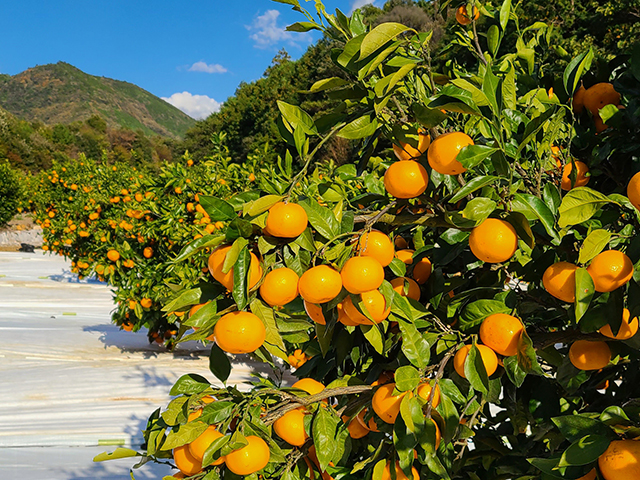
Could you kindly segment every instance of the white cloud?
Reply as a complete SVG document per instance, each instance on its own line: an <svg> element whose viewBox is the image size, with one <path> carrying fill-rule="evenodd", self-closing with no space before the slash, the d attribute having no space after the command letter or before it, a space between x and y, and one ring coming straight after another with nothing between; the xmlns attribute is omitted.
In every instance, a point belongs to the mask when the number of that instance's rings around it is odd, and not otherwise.
<svg viewBox="0 0 640 480"><path fill-rule="evenodd" d="M245 26L249 31L254 32L249 36L255 43L255 47L260 48L267 48L278 44L287 43L291 45L296 45L299 43L306 43L311 41L311 36L307 33L294 33L286 31L285 26L278 24L278 19L280 12L276 10L267 10L264 14L256 17L251 25Z"/></svg>
<svg viewBox="0 0 640 480"><path fill-rule="evenodd" d="M185 91L181 93L175 93L169 97L162 97L163 100L176 107L193 118L199 120L208 117L211 113L219 111L221 106L221 103L205 95L194 95Z"/></svg>
<svg viewBox="0 0 640 480"><path fill-rule="evenodd" d="M189 67L188 71L198 72L213 73L226 73L228 69L219 64L208 64L203 61L199 61L194 63L191 67Z"/></svg>
<svg viewBox="0 0 640 480"><path fill-rule="evenodd" d="M376 0L352 0L351 5L351 12L355 11L356 9L364 7L366 5L370 4L375 6L376 2Z"/></svg>

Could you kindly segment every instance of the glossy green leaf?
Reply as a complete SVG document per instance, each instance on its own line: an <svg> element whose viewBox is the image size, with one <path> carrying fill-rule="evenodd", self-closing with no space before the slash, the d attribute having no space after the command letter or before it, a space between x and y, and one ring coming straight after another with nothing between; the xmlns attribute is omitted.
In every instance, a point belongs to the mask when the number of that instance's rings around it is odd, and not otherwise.
<svg viewBox="0 0 640 480"><path fill-rule="evenodd" d="M611 234L609 231L602 229L596 229L589 233L586 239L584 240L579 252L578 262L583 264L587 263L597 255L603 251L608 244L611 238Z"/></svg>
<svg viewBox="0 0 640 480"><path fill-rule="evenodd" d="M558 224L562 228L572 225L577 225L591 218L600 208L609 203L615 203L602 193L587 187L575 187L565 195L559 208L560 217Z"/></svg>
<svg viewBox="0 0 640 480"><path fill-rule="evenodd" d="M364 36L360 48L360 58L363 59L373 53L388 42L400 34L410 29L411 28L398 23L387 22L377 26Z"/></svg>
<svg viewBox="0 0 640 480"><path fill-rule="evenodd" d="M595 293L594 283L592 278L585 268L578 268L575 272L576 292L575 311L576 321L579 321L583 317L587 310Z"/></svg>

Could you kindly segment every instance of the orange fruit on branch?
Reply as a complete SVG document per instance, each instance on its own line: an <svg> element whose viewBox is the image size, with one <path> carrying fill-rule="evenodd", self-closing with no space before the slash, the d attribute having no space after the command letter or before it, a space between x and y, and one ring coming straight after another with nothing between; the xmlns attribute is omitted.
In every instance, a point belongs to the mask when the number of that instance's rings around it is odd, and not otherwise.
<svg viewBox="0 0 640 480"><path fill-rule="evenodd" d="M120 259L120 255L119 252L113 249L107 252L107 257L110 261L115 262L116 262Z"/></svg>
<svg viewBox="0 0 640 480"><path fill-rule="evenodd" d="M571 346L569 352L569 357L572 364L577 368L581 370L598 370L607 366L611 359L611 351L606 342L583 340L576 340Z"/></svg>
<svg viewBox="0 0 640 480"><path fill-rule="evenodd" d="M602 475L605 480L635 480L640 478L640 442L633 440L617 440L611 442L608 448L598 459L598 465Z"/></svg>
<svg viewBox="0 0 640 480"><path fill-rule="evenodd" d="M584 98L586 90L582 84L576 91L573 96L572 101L572 107L574 112L579 115L584 111Z"/></svg>
<svg viewBox="0 0 640 480"><path fill-rule="evenodd" d="M320 265L309 269L301 276L298 284L298 288L300 295L306 302L310 303L319 304L328 302L335 298L339 294L342 289L342 279L340 273L331 267L326 265Z"/></svg>
<svg viewBox="0 0 640 480"><path fill-rule="evenodd" d="M229 470L237 475L250 475L263 469L268 464L270 457L269 447L266 442L259 437L255 436L247 436L248 445L245 446L226 455L226 466Z"/></svg>
<svg viewBox="0 0 640 480"><path fill-rule="evenodd" d="M387 305L384 296L377 290L371 290L360 295L362 302L362 308L366 310L372 318L370 319L356 308L352 301L351 297L347 297L343 303L344 310L349 319L358 324L367 325L374 323L378 324L385 320L389 315L391 310Z"/></svg>
<svg viewBox="0 0 640 480"><path fill-rule="evenodd" d="M353 294L359 294L379 288L384 280L384 270L381 264L375 258L366 256L351 257L344 265L341 271L342 284L346 290Z"/></svg>
<svg viewBox="0 0 640 480"><path fill-rule="evenodd" d="M299 278L294 270L287 268L278 268L271 271L265 276L264 280L259 289L260 295L265 302L271 306L282 306L294 300L298 295L298 286Z"/></svg>
<svg viewBox="0 0 640 480"><path fill-rule="evenodd" d="M234 284L234 269L232 268L226 273L223 272L223 267L226 256L232 246L223 246L215 249L208 258L208 265L210 273L215 279L232 292ZM248 286L251 289L259 282L262 276L262 268L259 260L255 254L249 253L251 258L249 271Z"/></svg>
<svg viewBox="0 0 640 480"><path fill-rule="evenodd" d="M292 385L292 388L296 388L302 390L306 392L310 395L314 395L322 392L326 388L323 384L311 378L304 378L299 380Z"/></svg>
<svg viewBox="0 0 640 480"><path fill-rule="evenodd" d="M303 304L306 312L309 318L310 318L315 322L322 325L326 325L326 320L322 311L322 307L319 305L310 303L303 299Z"/></svg>
<svg viewBox="0 0 640 480"><path fill-rule="evenodd" d="M430 260L426 257L422 257L418 262L413 268L412 276L418 284L423 284L427 282L431 275L432 271L432 264Z"/></svg>
<svg viewBox="0 0 640 480"><path fill-rule="evenodd" d="M476 346L480 353L487 375L490 376L497 370L498 360L494 351L490 347L478 344ZM462 378L466 378L464 371L464 366L470 350L472 346L470 345L465 345L456 352L453 361L454 369Z"/></svg>
<svg viewBox="0 0 640 480"><path fill-rule="evenodd" d="M401 295L410 298L414 300L419 301L421 293L420 288L417 282L409 278L405 277L399 277L394 279L390 282L396 292Z"/></svg>
<svg viewBox="0 0 640 480"><path fill-rule="evenodd" d="M428 151L428 162L432 169L441 174L452 175L457 175L465 172L466 168L457 160L458 153L465 147L469 145L474 145L473 139L463 132L451 132L437 137L431 144Z"/></svg>
<svg viewBox="0 0 640 480"><path fill-rule="evenodd" d="M594 285L596 292L610 292L626 284L632 278L634 270L633 264L627 255L617 250L607 250L594 257L587 270L593 280Z"/></svg>
<svg viewBox="0 0 640 480"><path fill-rule="evenodd" d="M399 144L393 144L393 150L397 158L402 161L412 160L420 157L428 150L431 140L430 135L420 132L417 140L414 145L400 141Z"/></svg>
<svg viewBox="0 0 640 480"><path fill-rule="evenodd" d="M372 398L372 407L375 413L385 422L391 424L395 423L395 421L400 411L400 406L403 398L408 392L403 392L396 396L393 396L393 391L395 387L395 383L389 383L378 387Z"/></svg>
<svg viewBox="0 0 640 480"><path fill-rule="evenodd" d="M214 330L214 336L217 344L223 351L234 354L247 353L255 351L262 346L266 337L266 329L262 321L257 316L250 312L236 311L227 314L221 317L215 325Z"/></svg>
<svg viewBox="0 0 640 480"><path fill-rule="evenodd" d="M357 249L360 256L368 256L375 259L384 267L388 266L394 258L395 253L395 249L393 244L387 235L377 230L373 230L362 235L359 240Z"/></svg>
<svg viewBox="0 0 640 480"><path fill-rule="evenodd" d="M464 26L468 25L472 22L472 18L470 18L467 9L467 5L461 5L456 11L456 20L459 24ZM473 6L473 20L478 20L480 13L477 7Z"/></svg>
<svg viewBox="0 0 640 480"><path fill-rule="evenodd" d="M543 285L546 291L553 296L565 302L571 303L575 302L575 272L578 267L574 264L562 261L553 264L546 269L543 275Z"/></svg>
<svg viewBox="0 0 640 480"><path fill-rule="evenodd" d="M367 435L370 431L370 429L366 427L355 417L350 418L347 416L342 416L342 421L346 424L351 438L356 439L362 438ZM360 412L361 414L364 410Z"/></svg>
<svg viewBox="0 0 640 480"><path fill-rule="evenodd" d="M304 421L305 415L302 410L296 409L288 412L274 422L273 427L276 434L283 440L293 446L302 446L309 437L306 432L304 426Z"/></svg>
<svg viewBox="0 0 640 480"><path fill-rule="evenodd" d="M503 220L492 218L488 218L478 226L473 229L469 238L469 243L472 253L479 259L485 262L492 263L499 263L504 262L510 259L518 248L518 239L517 234L513 226L509 223Z"/></svg>
<svg viewBox="0 0 640 480"><path fill-rule="evenodd" d="M518 342L521 334L524 330L524 327L519 319L513 316L502 313L490 315L482 322L479 333L483 344L490 348L495 352L505 356L512 356L517 354L518 348Z"/></svg>
<svg viewBox="0 0 640 480"><path fill-rule="evenodd" d="M574 165L570 162L565 165L563 171L561 183L561 188L566 191L572 190L572 188L584 186L588 184L591 176L588 176L589 170L588 166L583 162L575 160L574 162L576 167L576 177L574 185L572 187L570 175Z"/></svg>
<svg viewBox="0 0 640 480"><path fill-rule="evenodd" d="M611 83L603 82L589 87L584 93L583 102L584 107L592 113L592 115L599 117L599 110L605 106L611 104L616 105L620 105L621 100L621 96L615 89Z"/></svg>
<svg viewBox="0 0 640 480"><path fill-rule="evenodd" d="M617 340L625 340L633 337L637 332L639 327L638 318L634 317L630 322L630 311L625 307L623 311L622 322L618 334L614 336L611 326L607 324L599 330L599 333L609 338Z"/></svg>
<svg viewBox="0 0 640 480"><path fill-rule="evenodd" d="M427 189L429 178L426 170L419 162L412 160L394 162L386 171L383 179L385 188L389 194L397 198L403 199L414 198L419 196Z"/></svg>
<svg viewBox="0 0 640 480"><path fill-rule="evenodd" d="M437 407L440 403L440 388L436 385L435 390L429 382L425 382L420 384L417 388L417 395L421 398L427 402L429 401L431 396L433 395L432 406L433 408Z"/></svg>
<svg viewBox="0 0 640 480"><path fill-rule="evenodd" d="M640 172L634 175L629 182L627 186L627 196L629 200L633 205L636 209L640 210Z"/></svg>
<svg viewBox="0 0 640 480"><path fill-rule="evenodd" d="M306 228L308 224L308 218L304 208L297 204L293 203L278 202L270 208L266 222L266 229L271 236L282 238L294 238L300 235Z"/></svg>
<svg viewBox="0 0 640 480"><path fill-rule="evenodd" d="M355 326L359 325L359 323L350 318L350 317L347 313L344 308L344 302L342 302L337 305L338 315L338 319L336 320L346 326Z"/></svg>
<svg viewBox="0 0 640 480"><path fill-rule="evenodd" d="M173 451L173 459L180 472L187 476L191 476L194 475L202 470L201 462L190 453L189 445L184 445L176 448Z"/></svg>
<svg viewBox="0 0 640 480"><path fill-rule="evenodd" d="M418 471L415 467L412 467L412 478L407 477L404 473L399 464L399 462L395 462L395 480L420 480L420 477ZM390 461L385 466L382 472L381 480L392 480Z"/></svg>
<svg viewBox="0 0 640 480"><path fill-rule="evenodd" d="M193 457L197 459L201 464L205 452L210 445L216 440L224 436L224 435L217 430L215 426L211 425L197 438L189 444L189 451ZM220 457L219 459L214 461L211 465L221 465L225 461L224 457Z"/></svg>

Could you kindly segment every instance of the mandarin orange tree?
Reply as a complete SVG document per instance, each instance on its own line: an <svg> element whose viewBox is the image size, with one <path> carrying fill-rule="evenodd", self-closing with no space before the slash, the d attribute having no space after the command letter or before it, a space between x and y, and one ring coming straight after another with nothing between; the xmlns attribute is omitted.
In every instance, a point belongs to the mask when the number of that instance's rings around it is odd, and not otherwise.
<svg viewBox="0 0 640 480"><path fill-rule="evenodd" d="M393 22L368 27L359 12L329 14L317 0L316 15L304 10L297 0L280 0L306 16L289 31L319 30L337 43L330 56L343 74L314 83L308 90L341 101L334 112L315 118L296 106L280 102L280 132L290 146L282 175L257 178L254 190L230 197L211 196L204 208L213 221L229 222L225 231L193 240L174 260L176 268L209 247L208 270L176 293L163 310L182 313L178 339L211 342L210 369L218 384L198 375L185 375L170 389L175 398L148 418L143 451L119 449L96 460L140 455L140 463L172 461L179 471L169 478L218 479L464 479L483 480L582 479L628 480L640 478L640 416L638 383L639 241L640 174L636 174L640 50L592 69L593 53L588 50L570 62L559 81L564 91L542 89L546 66L538 60L550 46L551 27L544 24L522 25L508 0L499 5L457 5L456 45L467 47L477 60L475 67L448 62L444 71L435 71L431 64L449 49L433 50L430 35ZM273 376L259 375L244 390L227 384L233 355L245 353L272 366ZM316 164L315 155L332 135L355 143L353 162L336 167ZM289 365L299 380L287 388L281 379ZM295 174L290 165L294 155L302 168Z"/></svg>

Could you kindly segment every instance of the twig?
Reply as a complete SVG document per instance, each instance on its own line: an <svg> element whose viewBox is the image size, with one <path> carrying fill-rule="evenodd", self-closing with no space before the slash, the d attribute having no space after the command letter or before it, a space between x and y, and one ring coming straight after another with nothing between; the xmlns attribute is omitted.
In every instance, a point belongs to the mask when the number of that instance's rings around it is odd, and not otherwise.
<svg viewBox="0 0 640 480"><path fill-rule="evenodd" d="M444 370L450 358L454 355L453 348L447 352L447 353L440 362L438 370L435 379L434 386L431 392L429 400L427 405L427 409L425 415L426 419L431 418L431 413L433 406L433 400L435 396L435 390L438 386L439 379L441 379L444 373Z"/></svg>
<svg viewBox="0 0 640 480"><path fill-rule="evenodd" d="M404 214L396 215L386 213L376 219L376 222L383 223L396 226L413 224L422 225L433 227L452 227L452 225L446 222L443 218L439 217L432 213L427 213L418 217L414 215L408 215ZM361 223L369 221L373 217L378 215L378 213L371 215L357 215L354 219L355 223Z"/></svg>

